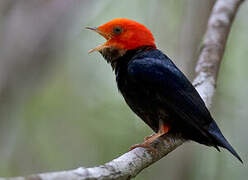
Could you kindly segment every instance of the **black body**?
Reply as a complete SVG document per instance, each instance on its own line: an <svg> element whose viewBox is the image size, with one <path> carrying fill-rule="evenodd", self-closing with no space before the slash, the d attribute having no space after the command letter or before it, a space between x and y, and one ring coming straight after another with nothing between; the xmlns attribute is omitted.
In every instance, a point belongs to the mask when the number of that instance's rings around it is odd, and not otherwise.
<svg viewBox="0 0 248 180"><path fill-rule="evenodd" d="M132 110L147 124L156 132L159 130L159 119L170 125L171 128L170 133L178 134L183 138L195 141L209 146L213 146L219 150L218 146L226 148L229 151L242 162L241 158L239 156L227 141L222 134L205 105L205 104L196 90L191 83L167 56L160 51L151 47L144 47L134 50L128 50L124 56L119 57L113 61L107 59L115 70L117 85L125 100Z"/></svg>

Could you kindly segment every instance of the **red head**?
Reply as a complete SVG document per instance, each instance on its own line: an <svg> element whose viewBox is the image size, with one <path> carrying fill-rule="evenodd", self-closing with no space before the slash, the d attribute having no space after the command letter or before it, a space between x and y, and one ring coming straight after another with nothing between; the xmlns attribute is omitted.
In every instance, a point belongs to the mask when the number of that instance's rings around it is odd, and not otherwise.
<svg viewBox="0 0 248 180"><path fill-rule="evenodd" d="M112 20L96 28L87 28L95 31L104 37L104 38L108 41L94 49L90 50L90 52L97 51L101 51L105 48L115 48L123 51L135 49L139 47L146 46L151 46L155 48L156 48L155 41L153 36L151 32L143 25L135 21L123 18L119 18Z"/></svg>

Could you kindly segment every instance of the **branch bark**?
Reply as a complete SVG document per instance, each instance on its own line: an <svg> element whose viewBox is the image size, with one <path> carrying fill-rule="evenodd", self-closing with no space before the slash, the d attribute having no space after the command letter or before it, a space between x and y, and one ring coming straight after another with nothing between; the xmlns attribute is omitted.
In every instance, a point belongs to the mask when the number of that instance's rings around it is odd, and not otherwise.
<svg viewBox="0 0 248 180"><path fill-rule="evenodd" d="M97 167L87 168L80 167L79 169L58 172L46 173L28 176L26 177L0 178L0 180L57 180L57 179L64 180L97 180L95 179L104 180L127 180L133 178L141 171L152 164L168 154L182 144L183 144L184 140L170 135L168 135L154 142L152 146L157 149L159 153L155 155L142 148L137 148L103 165ZM196 77L193 82L194 85L205 102L208 108L210 108L212 99L214 94L217 77L220 65L225 48L228 35L234 18L240 6L244 0L217 0L214 6L208 22L207 29L198 61L196 67Z"/></svg>

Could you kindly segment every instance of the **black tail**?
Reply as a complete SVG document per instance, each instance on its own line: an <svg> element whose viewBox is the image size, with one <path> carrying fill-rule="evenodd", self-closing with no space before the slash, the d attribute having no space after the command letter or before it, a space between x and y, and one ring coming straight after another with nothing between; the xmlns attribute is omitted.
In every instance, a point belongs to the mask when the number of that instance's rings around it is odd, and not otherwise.
<svg viewBox="0 0 248 180"><path fill-rule="evenodd" d="M226 149L232 154L242 163L243 163L243 162L239 155L238 154L228 142L223 135L215 122L214 121L210 124L208 132L209 131L210 135L211 134L215 141L216 141L217 145L218 146L222 147Z"/></svg>

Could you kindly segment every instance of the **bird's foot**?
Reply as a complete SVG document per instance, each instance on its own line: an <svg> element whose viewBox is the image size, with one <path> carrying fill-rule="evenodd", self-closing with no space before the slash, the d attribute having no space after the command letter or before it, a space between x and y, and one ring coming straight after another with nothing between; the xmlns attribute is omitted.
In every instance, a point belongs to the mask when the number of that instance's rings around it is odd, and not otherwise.
<svg viewBox="0 0 248 180"><path fill-rule="evenodd" d="M130 151L136 148L141 147L146 149L152 153L157 154L158 154L158 150L151 146L149 143L145 142L141 144L136 144L131 146L129 151Z"/></svg>
<svg viewBox="0 0 248 180"><path fill-rule="evenodd" d="M146 137L145 138L144 142L140 144L136 144L130 147L130 150L132 150L138 147L141 147L146 149L151 152L155 154L158 154L158 150L153 147L152 147L151 143L156 139L161 136L160 135L159 133L155 133L151 135Z"/></svg>
<svg viewBox="0 0 248 180"><path fill-rule="evenodd" d="M145 137L144 140L145 141L147 141L157 135L155 134L157 133L153 133L153 134Z"/></svg>
<svg viewBox="0 0 248 180"><path fill-rule="evenodd" d="M130 151L138 147L146 148L147 149L151 152L155 154L158 154L158 150L151 146L151 143L168 132L170 128L169 126L164 123L161 123L160 128L158 132L144 138L144 142L141 144L136 144L130 147Z"/></svg>

